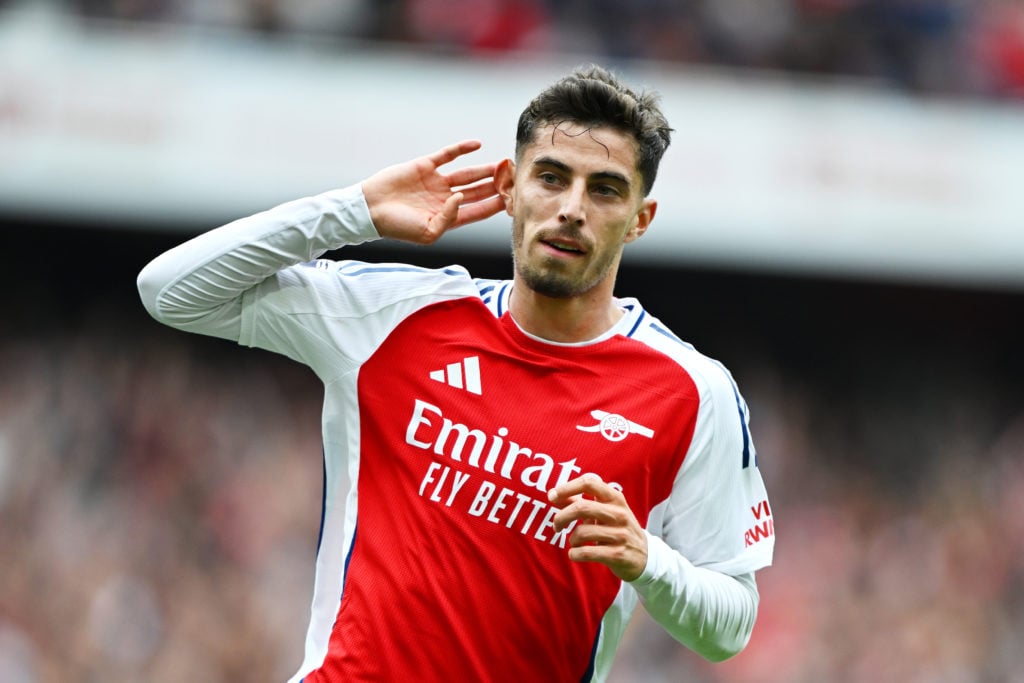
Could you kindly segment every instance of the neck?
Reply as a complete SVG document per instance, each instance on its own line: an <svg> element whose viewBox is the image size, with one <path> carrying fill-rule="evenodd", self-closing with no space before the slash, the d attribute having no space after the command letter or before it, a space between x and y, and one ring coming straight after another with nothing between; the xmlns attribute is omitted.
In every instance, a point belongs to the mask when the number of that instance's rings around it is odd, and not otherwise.
<svg viewBox="0 0 1024 683"><path fill-rule="evenodd" d="M509 311L513 318L522 329L533 335L553 342L566 343L584 342L599 336L611 328L622 317L623 312L614 302L610 292L594 291L577 297L565 298L551 298L532 290L516 278L514 282L509 305ZM601 286L594 290L604 290Z"/></svg>

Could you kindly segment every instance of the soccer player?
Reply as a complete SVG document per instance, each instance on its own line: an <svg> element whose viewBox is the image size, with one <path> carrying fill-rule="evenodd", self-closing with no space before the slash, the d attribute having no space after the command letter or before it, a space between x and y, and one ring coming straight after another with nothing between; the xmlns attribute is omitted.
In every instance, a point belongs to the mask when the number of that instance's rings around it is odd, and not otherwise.
<svg viewBox="0 0 1024 683"><path fill-rule="evenodd" d="M325 385L322 433L326 473L322 525L305 659L291 681L600 681L606 678L631 613L639 603L677 640L710 660L724 660L746 646L759 605L754 571L771 563L775 529L748 428L748 409L727 370L678 338L634 299L613 296L614 283L624 246L645 234L658 208L649 194L671 133L654 93L633 91L601 67L585 67L549 86L528 105L518 123L515 158L446 172L441 168L481 147L471 140L378 172L357 185L284 204L200 235L156 258L138 276L142 301L155 319L176 327L278 352L310 366ZM473 278L460 266L432 270L406 265L316 259L329 250L380 238L431 244L447 231L503 212L511 216L514 275L507 282Z"/></svg>

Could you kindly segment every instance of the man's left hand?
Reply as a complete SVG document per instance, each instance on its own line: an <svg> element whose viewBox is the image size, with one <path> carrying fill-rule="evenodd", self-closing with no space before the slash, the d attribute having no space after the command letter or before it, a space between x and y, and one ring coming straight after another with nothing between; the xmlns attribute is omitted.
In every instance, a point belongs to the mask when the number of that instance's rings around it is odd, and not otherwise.
<svg viewBox="0 0 1024 683"><path fill-rule="evenodd" d="M632 581L639 577L645 569L647 561L647 537L628 504L622 492L606 483L596 474L585 474L549 490L548 494L552 504L562 509L552 518L555 530L560 531L577 522L569 537L570 546L569 556L573 561L603 563L623 581Z"/></svg>

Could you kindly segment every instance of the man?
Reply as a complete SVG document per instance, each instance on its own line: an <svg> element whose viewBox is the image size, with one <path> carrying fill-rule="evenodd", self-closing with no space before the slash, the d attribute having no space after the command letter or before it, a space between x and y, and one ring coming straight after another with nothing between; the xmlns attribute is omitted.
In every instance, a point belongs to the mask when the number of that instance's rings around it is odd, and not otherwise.
<svg viewBox="0 0 1024 683"><path fill-rule="evenodd" d="M658 205L648 196L670 133L653 94L635 94L602 68L577 71L542 92L521 115L514 159L443 173L440 168L480 147L471 140L381 171L359 185L286 204L203 234L155 259L138 277L142 299L153 316L169 325L279 352L312 367L324 383L325 498L311 619L303 664L292 681L600 681L606 678L629 617L639 601L672 636L712 661L741 651L750 636L759 602L753 572L770 563L774 538L770 511L748 431L746 407L727 370L680 341L636 301L612 296L623 247L648 230ZM432 270L403 265L317 260L326 251L380 237L431 244L447 231L503 211L512 218L514 276L510 282L473 279L460 267ZM346 471L352 488L341 491Z"/></svg>

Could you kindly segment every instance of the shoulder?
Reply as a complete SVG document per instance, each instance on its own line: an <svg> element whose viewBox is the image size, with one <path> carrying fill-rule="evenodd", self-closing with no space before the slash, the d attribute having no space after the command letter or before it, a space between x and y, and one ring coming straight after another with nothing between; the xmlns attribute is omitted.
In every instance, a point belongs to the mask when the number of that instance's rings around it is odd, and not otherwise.
<svg viewBox="0 0 1024 683"><path fill-rule="evenodd" d="M464 266L452 265L439 268L429 268L403 263L373 263L364 261L320 259L300 264L293 269L302 273L300 277L318 280L322 283L351 291L366 293L375 292L385 292L396 298L418 297L430 293L436 293L442 296L450 295L465 296L477 291L472 278Z"/></svg>
<svg viewBox="0 0 1024 683"><path fill-rule="evenodd" d="M340 278L366 281L383 278L390 280L401 279L412 281L421 281L470 280L469 272L463 267L458 265L451 265L438 268L428 268L406 263L376 263L353 260L336 261L328 259L320 259L301 264L299 266L329 273Z"/></svg>
<svg viewBox="0 0 1024 683"><path fill-rule="evenodd" d="M703 426L710 430L707 434L709 444L727 453L737 454L743 470L752 464L756 465L756 452L749 431L749 408L730 370L721 362L698 351L693 345L683 341L661 322L649 315L649 321L638 328L634 337L665 354L681 367L693 382L700 396L701 413L707 418L702 421Z"/></svg>
<svg viewBox="0 0 1024 683"><path fill-rule="evenodd" d="M723 363L701 352L693 345L680 337L662 321L640 308L639 304L626 299L627 304L636 306L638 310L635 314L637 318L629 335L631 339L643 344L653 351L661 354L684 370L690 376L702 395L723 392L725 396L732 396L735 391L735 383L731 373Z"/></svg>
<svg viewBox="0 0 1024 683"><path fill-rule="evenodd" d="M454 265L441 268L428 268L402 263L372 263L363 261L318 259L286 268L260 285L259 291L250 296L247 305L256 306L267 313L300 314L316 314L332 317L358 317L374 314L398 307L403 310L412 310L439 301L479 296L475 282L463 267Z"/></svg>

